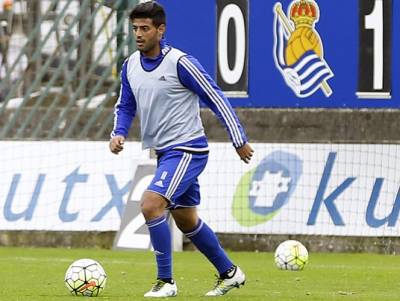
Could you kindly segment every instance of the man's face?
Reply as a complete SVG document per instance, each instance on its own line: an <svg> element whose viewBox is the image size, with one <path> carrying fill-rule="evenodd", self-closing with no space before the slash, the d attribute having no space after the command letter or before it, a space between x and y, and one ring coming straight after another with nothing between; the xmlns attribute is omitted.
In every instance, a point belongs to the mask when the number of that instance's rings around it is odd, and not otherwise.
<svg viewBox="0 0 400 301"><path fill-rule="evenodd" d="M146 54L147 53L151 53L154 49L158 47L160 41L165 31L165 25L161 24L158 28L153 25L152 19L148 18L134 19L133 24L133 29L136 41L137 49L142 52Z"/></svg>

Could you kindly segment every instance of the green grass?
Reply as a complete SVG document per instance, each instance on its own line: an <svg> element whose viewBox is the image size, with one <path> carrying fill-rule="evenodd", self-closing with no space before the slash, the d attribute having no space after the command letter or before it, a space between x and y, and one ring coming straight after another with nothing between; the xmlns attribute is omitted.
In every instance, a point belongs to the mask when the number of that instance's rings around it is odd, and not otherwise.
<svg viewBox="0 0 400 301"><path fill-rule="evenodd" d="M272 253L245 253L231 252L231 258L240 265L247 275L246 285L240 289L236 289L218 300L249 300L254 301L263 300L346 300L379 301L400 300L400 256L361 254L310 254L310 261L303 272L279 271L274 267ZM17 300L44 301L79 300L84 297L74 297L69 294L63 282L65 270L72 261L81 258L93 258L102 263L109 277L106 288L102 295L93 300L110 300L115 301L144 300L143 293L149 289L155 277L155 270L152 252L136 252L82 249L77 250L57 249L0 248L0 300L11 301ZM210 300L203 294L212 287L214 270L209 263L197 252L174 253L174 273L178 286L178 297L168 299L179 300Z"/></svg>

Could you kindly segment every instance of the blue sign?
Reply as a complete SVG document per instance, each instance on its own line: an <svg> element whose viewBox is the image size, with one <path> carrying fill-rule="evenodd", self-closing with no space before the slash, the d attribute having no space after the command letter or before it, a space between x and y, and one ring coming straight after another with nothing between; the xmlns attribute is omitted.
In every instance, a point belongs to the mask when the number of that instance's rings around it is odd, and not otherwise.
<svg viewBox="0 0 400 301"><path fill-rule="evenodd" d="M400 2L389 0L351 0L344 2L321 0L276 0L271 1L259 0L238 1L232 0L172 1L160 0L167 12L167 40L174 46L196 57L210 74L227 93L233 106L238 107L293 108L400 108L400 94L396 84L400 79L399 69L400 32L391 29L400 28ZM234 88L226 91L225 86Z"/></svg>

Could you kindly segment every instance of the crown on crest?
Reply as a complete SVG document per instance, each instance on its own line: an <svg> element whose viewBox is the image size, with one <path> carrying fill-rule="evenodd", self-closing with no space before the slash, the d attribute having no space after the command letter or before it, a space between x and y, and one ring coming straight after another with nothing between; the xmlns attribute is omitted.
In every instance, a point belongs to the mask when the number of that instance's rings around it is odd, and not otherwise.
<svg viewBox="0 0 400 301"><path fill-rule="evenodd" d="M319 15L319 8L317 4L313 1L307 0L301 0L293 2L289 10L290 12L290 19L295 23L296 27L299 25L303 25L310 26L318 19Z"/></svg>

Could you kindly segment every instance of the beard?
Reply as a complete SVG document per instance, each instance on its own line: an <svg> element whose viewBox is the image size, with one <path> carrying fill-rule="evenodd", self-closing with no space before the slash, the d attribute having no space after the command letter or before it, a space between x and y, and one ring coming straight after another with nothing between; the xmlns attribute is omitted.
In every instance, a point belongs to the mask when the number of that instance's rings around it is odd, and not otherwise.
<svg viewBox="0 0 400 301"><path fill-rule="evenodd" d="M155 41L148 41L141 44L141 46L137 46L138 50L144 53L146 53L152 51L159 43L159 41L157 40Z"/></svg>

